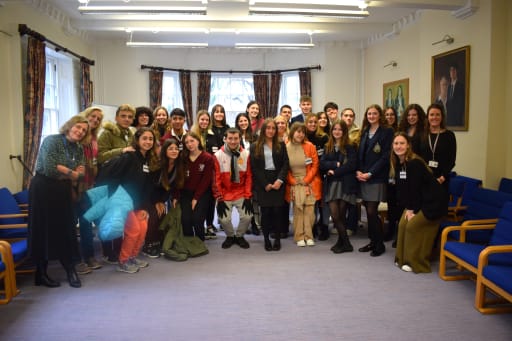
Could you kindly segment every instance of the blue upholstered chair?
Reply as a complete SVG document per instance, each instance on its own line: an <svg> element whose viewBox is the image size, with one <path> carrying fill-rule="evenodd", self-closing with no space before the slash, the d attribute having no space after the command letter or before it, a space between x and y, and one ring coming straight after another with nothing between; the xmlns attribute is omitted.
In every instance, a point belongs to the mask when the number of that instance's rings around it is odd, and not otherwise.
<svg viewBox="0 0 512 341"><path fill-rule="evenodd" d="M457 175L450 178L449 188L450 202L449 200L448 215L449 219L454 221L458 221L462 220L463 216L468 204L468 200L473 189L480 187L482 187L482 180Z"/></svg>
<svg viewBox="0 0 512 341"><path fill-rule="evenodd" d="M465 194L467 206L462 220L458 222L454 222L450 220L442 221L440 225L441 230L448 226L452 226L457 225L466 226L486 224L495 224L504 204L508 201L512 201L512 194L489 189L481 188L472 188ZM490 241L491 231L484 229L472 229L467 231L466 237L466 241L485 244ZM450 233L449 237L453 239L459 239L459 230L454 230Z"/></svg>
<svg viewBox="0 0 512 341"><path fill-rule="evenodd" d="M493 247L507 245L512 247L512 202L506 202L502 209L496 224L489 224L473 226L453 226L445 228L442 232L439 271L439 276L444 280L456 280L472 278L476 277L479 266L479 258L481 254L488 246ZM491 238L488 245L478 244L467 242L466 237L467 232L476 229L484 229L491 232ZM502 253L494 253L488 256L488 265L497 266L512 266L512 252L504 252ZM456 230L460 231L459 240L455 241L448 240L448 234ZM448 274L447 267L447 260L453 261L456 266Z"/></svg>
<svg viewBox="0 0 512 341"><path fill-rule="evenodd" d="M13 241L27 238L28 234L27 224L28 212L23 212L18 203L10 191L5 187L0 189L0 240L4 240Z"/></svg>
<svg viewBox="0 0 512 341"><path fill-rule="evenodd" d="M501 178L498 190L502 192L508 193L512 193L512 179L506 178Z"/></svg>

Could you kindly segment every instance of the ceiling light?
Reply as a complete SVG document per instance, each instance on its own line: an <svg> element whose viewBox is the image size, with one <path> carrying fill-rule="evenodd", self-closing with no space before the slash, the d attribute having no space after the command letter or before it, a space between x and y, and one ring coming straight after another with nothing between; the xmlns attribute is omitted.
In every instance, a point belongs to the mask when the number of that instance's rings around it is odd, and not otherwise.
<svg viewBox="0 0 512 341"><path fill-rule="evenodd" d="M126 45L130 47L149 47L153 46L158 47L164 47L185 48L203 48L208 47L208 43L181 43L159 42L136 42L128 41L130 42L126 42Z"/></svg>
<svg viewBox="0 0 512 341"><path fill-rule="evenodd" d="M261 3L274 4L278 3L281 4L291 4L324 5L348 6L352 6L356 7L360 6L361 2L366 2L362 0L249 0L249 5L254 5L257 3L263 4Z"/></svg>
<svg viewBox="0 0 512 341"><path fill-rule="evenodd" d="M329 17L348 18L361 19L369 16L369 12L360 10L347 10L327 9L305 8L286 8L264 7L249 7L249 14L254 15L293 15L323 17Z"/></svg>
<svg viewBox="0 0 512 341"><path fill-rule="evenodd" d="M209 30L205 28L196 28L176 27L129 27L124 29L127 33L134 32L170 32L191 33L209 33Z"/></svg>
<svg viewBox="0 0 512 341"><path fill-rule="evenodd" d="M82 14L142 14L180 14L203 15L207 14L207 6L92 6L86 5L88 6L79 6L78 9Z"/></svg>
<svg viewBox="0 0 512 341"><path fill-rule="evenodd" d="M306 49L313 48L315 45L312 43L299 44L289 43L236 43L234 48L270 48L291 49Z"/></svg>

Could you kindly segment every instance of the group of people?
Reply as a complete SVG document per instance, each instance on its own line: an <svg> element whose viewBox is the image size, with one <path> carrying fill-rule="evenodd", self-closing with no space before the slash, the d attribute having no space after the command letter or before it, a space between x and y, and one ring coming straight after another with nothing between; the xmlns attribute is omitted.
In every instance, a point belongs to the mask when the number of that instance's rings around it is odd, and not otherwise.
<svg viewBox="0 0 512 341"><path fill-rule="evenodd" d="M92 206L86 190L102 185L107 186L110 195L122 188L131 203L130 210L123 219L124 227L122 237L102 241L103 261L117 265L118 272L134 273L149 265L139 254L153 258L160 257L164 235L158 226L170 210L181 210L182 235L193 236L202 241L216 237L216 228L213 224L215 211L226 236L221 248L227 249L236 244L245 250L251 246L244 237L245 233L263 234L265 251L280 251L282 238L289 234L289 210L293 207L293 238L298 247L315 246L315 239L328 240L330 217L339 237L331 249L335 254L354 251L349 239L358 225L358 202L366 208L369 243L358 249L375 257L385 253L384 239L396 238L396 263L403 271L430 272L429 256L444 209L435 203L447 201L449 174L455 163L456 145L454 134L445 128L443 105L431 104L426 114L418 104L407 105L399 123L395 109L371 105L365 111L361 128L355 124L355 111L349 107L339 112L336 103L328 102L321 113L313 113L311 96L302 96L300 102L301 113L293 118L291 106L284 104L275 118L261 118L258 102L250 101L246 111L236 116L234 128L228 126L223 105L215 104L210 113L200 109L190 130L185 129L185 112L177 107L169 113L166 108L133 107L126 104L117 108L115 121L102 124L103 112L99 107L90 107L64 124L59 134L49 136L42 143L36 163L36 174L30 184L29 238L31 254L36 265L35 284L55 287L61 284L47 275L48 260L58 259L64 267L70 286L81 287L78 274L85 274L103 266L94 256L92 225L84 213ZM388 201L389 218L388 235L384 233L378 210L379 202ZM232 209L238 210L238 227L233 226ZM78 219L80 232L80 245L77 240L75 227Z"/></svg>

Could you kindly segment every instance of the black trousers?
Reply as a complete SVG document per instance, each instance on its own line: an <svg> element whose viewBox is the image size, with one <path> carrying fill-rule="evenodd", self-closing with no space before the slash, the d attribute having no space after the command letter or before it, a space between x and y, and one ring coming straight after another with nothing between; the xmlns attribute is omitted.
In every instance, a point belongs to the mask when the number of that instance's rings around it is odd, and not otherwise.
<svg viewBox="0 0 512 341"><path fill-rule="evenodd" d="M208 211L209 206L213 197L212 196L211 190L206 191L197 202L196 207L192 210L192 201L194 192L189 190L183 190L181 194L180 202L182 213L182 222L183 232L185 236L196 236L204 241L205 239L205 233L204 224Z"/></svg>

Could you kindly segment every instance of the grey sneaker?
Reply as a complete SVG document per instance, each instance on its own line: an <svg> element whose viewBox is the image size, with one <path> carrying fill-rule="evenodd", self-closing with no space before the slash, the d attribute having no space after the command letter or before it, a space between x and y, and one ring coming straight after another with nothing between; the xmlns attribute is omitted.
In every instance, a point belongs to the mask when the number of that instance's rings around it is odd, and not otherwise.
<svg viewBox="0 0 512 341"><path fill-rule="evenodd" d="M127 261L123 263L120 262L117 267L116 270L120 272L131 273L135 273L139 271L139 267L133 264L129 261Z"/></svg>
<svg viewBox="0 0 512 341"><path fill-rule="evenodd" d="M85 263L80 263L75 266L76 273L81 275L88 274L92 272L92 269Z"/></svg>
<svg viewBox="0 0 512 341"><path fill-rule="evenodd" d="M135 257L128 259L128 262L133 265L138 267L139 268L144 268L149 266L149 263L143 260L139 259Z"/></svg>
<svg viewBox="0 0 512 341"><path fill-rule="evenodd" d="M87 260L87 266L93 270L100 269L102 266L103 265L99 262L93 257L92 257Z"/></svg>

